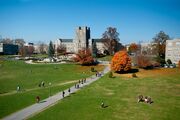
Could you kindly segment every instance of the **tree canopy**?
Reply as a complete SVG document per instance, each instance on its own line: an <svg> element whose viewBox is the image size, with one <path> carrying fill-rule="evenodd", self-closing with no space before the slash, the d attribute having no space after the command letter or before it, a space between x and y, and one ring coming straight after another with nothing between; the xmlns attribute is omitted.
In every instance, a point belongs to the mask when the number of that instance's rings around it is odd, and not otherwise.
<svg viewBox="0 0 180 120"><path fill-rule="evenodd" d="M122 72L127 71L131 69L131 59L126 51L118 51L120 52L116 52L112 59L111 64L111 69L116 72Z"/></svg>
<svg viewBox="0 0 180 120"><path fill-rule="evenodd" d="M110 27L108 27L106 31L103 33L102 37L104 45L107 47L108 52L112 55L117 51L119 41L120 41L119 37L119 33L118 33L116 28Z"/></svg>
<svg viewBox="0 0 180 120"><path fill-rule="evenodd" d="M161 31L157 34L156 35L153 39L154 41L155 44L156 42L156 48L158 53L158 57L165 59L165 52L166 40L169 40L170 39L169 34L168 36L165 32Z"/></svg>
<svg viewBox="0 0 180 120"><path fill-rule="evenodd" d="M49 44L48 55L49 57L53 57L55 52L54 47L52 42L51 40Z"/></svg>
<svg viewBox="0 0 180 120"><path fill-rule="evenodd" d="M74 60L76 62L78 62L82 65L90 65L94 64L94 60L92 56L91 51L90 49L81 49L83 50L79 50L77 54L75 55Z"/></svg>

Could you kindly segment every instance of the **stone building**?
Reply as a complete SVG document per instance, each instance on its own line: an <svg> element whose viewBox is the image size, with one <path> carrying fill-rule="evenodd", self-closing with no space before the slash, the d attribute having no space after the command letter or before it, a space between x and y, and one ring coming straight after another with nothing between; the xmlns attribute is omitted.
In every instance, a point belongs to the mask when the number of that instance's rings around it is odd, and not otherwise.
<svg viewBox="0 0 180 120"><path fill-rule="evenodd" d="M85 26L86 27L77 27L75 31L75 38L73 39L58 39L54 42L55 50L57 50L58 46L61 46L62 45L66 47L66 51L68 52L75 53L79 52L77 51L81 49L85 49L89 48L92 49L93 42L96 42L96 45L99 52L103 53L106 48L102 42L101 39L91 39L90 34L90 28Z"/></svg>
<svg viewBox="0 0 180 120"><path fill-rule="evenodd" d="M180 39L175 39L173 40L167 40L166 43L166 49L165 60L167 61L169 59L173 62L171 63L176 63L177 64L180 59Z"/></svg>

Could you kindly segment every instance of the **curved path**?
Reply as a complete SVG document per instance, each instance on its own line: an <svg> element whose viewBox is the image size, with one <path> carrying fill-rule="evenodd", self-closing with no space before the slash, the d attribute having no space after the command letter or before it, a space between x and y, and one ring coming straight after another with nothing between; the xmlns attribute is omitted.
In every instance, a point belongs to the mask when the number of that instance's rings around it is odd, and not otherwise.
<svg viewBox="0 0 180 120"><path fill-rule="evenodd" d="M2 119L5 120L21 120L26 119L33 116L34 115L42 111L51 106L55 105L59 100L63 99L62 95L62 91L48 98L41 101L39 102L41 103L37 103L23 109L8 116ZM73 93L81 89L81 88L86 86L99 79L101 77L97 77L94 75L89 78L87 78L85 83L81 85L79 89L75 88L75 86L73 86L69 89L71 89L71 93ZM110 71L110 67L108 66L101 72L103 73L102 76ZM63 96L69 96L69 93L67 88L66 90L63 91L65 91L65 95Z"/></svg>

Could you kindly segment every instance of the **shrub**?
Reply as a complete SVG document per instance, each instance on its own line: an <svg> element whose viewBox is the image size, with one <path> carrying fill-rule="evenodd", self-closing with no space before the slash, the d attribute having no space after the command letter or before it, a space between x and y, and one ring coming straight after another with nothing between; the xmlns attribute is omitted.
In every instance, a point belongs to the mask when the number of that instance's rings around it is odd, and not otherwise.
<svg viewBox="0 0 180 120"><path fill-rule="evenodd" d="M75 62L78 62L82 65L91 65L95 64L94 60L91 53L90 49L82 49L84 50L79 50L75 57L73 58Z"/></svg>
<svg viewBox="0 0 180 120"><path fill-rule="evenodd" d="M127 71L131 69L131 60L127 52L125 51L120 51L116 53L115 54L112 59L111 64L111 69L114 71L118 72L122 72Z"/></svg>
<svg viewBox="0 0 180 120"><path fill-rule="evenodd" d="M141 55L137 57L137 63L140 68L147 69L152 69L153 67L152 63L151 62L147 56Z"/></svg>
<svg viewBox="0 0 180 120"><path fill-rule="evenodd" d="M160 67L160 63L156 62L152 62L152 66L155 67Z"/></svg>
<svg viewBox="0 0 180 120"><path fill-rule="evenodd" d="M111 70L109 73L109 78L113 78L113 74Z"/></svg>
<svg viewBox="0 0 180 120"><path fill-rule="evenodd" d="M172 61L170 59L167 59L167 64L170 64L168 65L172 64Z"/></svg>
<svg viewBox="0 0 180 120"><path fill-rule="evenodd" d="M91 72L95 72L95 71L94 67L91 67Z"/></svg>
<svg viewBox="0 0 180 120"><path fill-rule="evenodd" d="M137 76L134 72L132 75L133 78L137 77Z"/></svg>

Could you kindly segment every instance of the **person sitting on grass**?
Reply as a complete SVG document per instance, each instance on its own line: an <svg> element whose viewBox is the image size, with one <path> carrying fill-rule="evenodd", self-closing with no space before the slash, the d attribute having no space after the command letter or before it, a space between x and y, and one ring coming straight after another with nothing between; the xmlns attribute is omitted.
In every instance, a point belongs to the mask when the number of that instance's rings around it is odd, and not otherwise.
<svg viewBox="0 0 180 120"><path fill-rule="evenodd" d="M148 97L147 102L148 103L150 104L154 102L152 100L151 97Z"/></svg>
<svg viewBox="0 0 180 120"><path fill-rule="evenodd" d="M148 97L146 95L144 101L146 103L148 103Z"/></svg>
<svg viewBox="0 0 180 120"><path fill-rule="evenodd" d="M20 90L20 86L18 84L17 88L17 92L21 91Z"/></svg>
<svg viewBox="0 0 180 120"><path fill-rule="evenodd" d="M106 107L105 106L103 101L102 100L101 107L102 108Z"/></svg>
<svg viewBox="0 0 180 120"><path fill-rule="evenodd" d="M143 99L143 95L139 95L138 98L138 103L141 102L145 101Z"/></svg>

